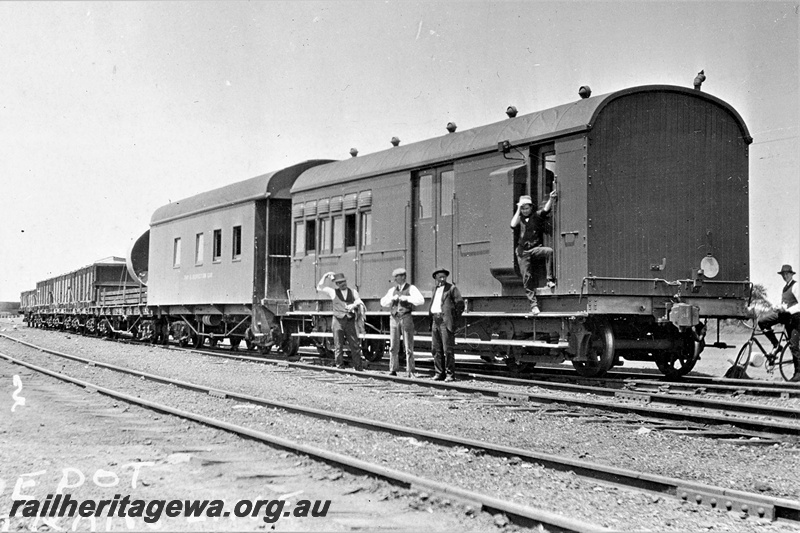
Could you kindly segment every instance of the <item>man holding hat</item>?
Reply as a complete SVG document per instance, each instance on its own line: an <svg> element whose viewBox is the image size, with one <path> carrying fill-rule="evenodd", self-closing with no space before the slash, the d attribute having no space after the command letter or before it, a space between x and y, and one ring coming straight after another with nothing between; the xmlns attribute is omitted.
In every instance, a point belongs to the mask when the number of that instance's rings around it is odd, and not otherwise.
<svg viewBox="0 0 800 533"><path fill-rule="evenodd" d="M535 261L545 260L547 285L551 290L555 285L555 278L553 272L553 256L554 252L552 248L543 246L543 235L547 220L553 204L557 198L557 192L555 188L550 194L546 204L539 210L534 213L532 198L527 195L521 196L517 204L517 210L511 220L510 225L512 229L520 225L521 227L516 253L524 287L531 306L531 312L534 316L539 313L533 269Z"/></svg>
<svg viewBox="0 0 800 533"><path fill-rule="evenodd" d="M795 382L800 382L800 288L796 281L792 279L795 273L790 265L785 264L778 273L784 280L786 284L782 290L781 304L778 310L767 313L758 323L760 328L773 345L773 352L779 348L779 343L771 327L777 324L781 324L785 327L794 364L794 374L790 381Z"/></svg>
<svg viewBox="0 0 800 533"><path fill-rule="evenodd" d="M326 293L332 299L332 309L333 313L332 328L334 343L335 363L338 368L344 368L343 354L345 336L350 347L352 362L354 370L359 371L363 370L361 344L357 334L356 323L358 312L364 305L356 290L348 288L346 279L343 273L327 272L320 280L317 286L317 291ZM335 289L324 285L329 278L336 285Z"/></svg>
<svg viewBox="0 0 800 533"><path fill-rule="evenodd" d="M394 284L380 301L382 306L390 308L390 375L396 376L399 368L399 353L400 337L402 333L405 348L407 377L416 377L413 346L415 329L412 315L413 307L424 304L424 298L418 289L413 285L406 282L407 274L405 268L395 268L392 274Z"/></svg>
<svg viewBox="0 0 800 533"><path fill-rule="evenodd" d="M431 327L432 349L434 360L435 374L433 379L439 381L455 381L455 360L454 356L455 336L455 326L457 318L464 312L465 306L464 301L457 287L446 281L450 273L447 269L437 268L432 275L436 283L433 290L429 314L431 318Z"/></svg>

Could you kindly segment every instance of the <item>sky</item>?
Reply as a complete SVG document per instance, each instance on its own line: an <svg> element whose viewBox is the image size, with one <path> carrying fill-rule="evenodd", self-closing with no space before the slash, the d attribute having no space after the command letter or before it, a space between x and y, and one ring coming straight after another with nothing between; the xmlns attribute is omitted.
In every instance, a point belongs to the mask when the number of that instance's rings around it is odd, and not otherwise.
<svg viewBox="0 0 800 533"><path fill-rule="evenodd" d="M455 121L460 131L502 120L509 104L526 114L576 100L579 86L589 85L596 96L636 85L667 84L690 87L701 68L707 77L701 89L731 104L742 116L755 142L750 146L750 279L765 286L771 300L778 301L782 282L776 273L785 262L800 270L800 106L799 1L580 2L576 1L478 2L257 2L0 2L0 282L0 301L15 301L40 280L74 270L111 255L123 256L148 226L154 210L168 203L309 159L346 159L354 146L362 155L389 148L394 135L405 144L446 134L445 124Z"/></svg>

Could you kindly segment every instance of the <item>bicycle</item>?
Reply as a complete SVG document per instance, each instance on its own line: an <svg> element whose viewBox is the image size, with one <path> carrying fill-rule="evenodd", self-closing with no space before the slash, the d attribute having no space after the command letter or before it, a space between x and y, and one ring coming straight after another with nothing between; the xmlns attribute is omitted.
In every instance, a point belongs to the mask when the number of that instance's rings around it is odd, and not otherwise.
<svg viewBox="0 0 800 533"><path fill-rule="evenodd" d="M758 337L765 337L765 333L758 328L757 323L753 321L751 337L744 344L740 350L734 363L734 367L747 368L748 365L758 367L766 363L765 369L771 377L777 367L783 380L789 381L794 373L794 365L791 351L788 342L789 338L784 328L777 336L779 343L776 349L772 351L765 349ZM759 353L752 354L754 346L758 349Z"/></svg>

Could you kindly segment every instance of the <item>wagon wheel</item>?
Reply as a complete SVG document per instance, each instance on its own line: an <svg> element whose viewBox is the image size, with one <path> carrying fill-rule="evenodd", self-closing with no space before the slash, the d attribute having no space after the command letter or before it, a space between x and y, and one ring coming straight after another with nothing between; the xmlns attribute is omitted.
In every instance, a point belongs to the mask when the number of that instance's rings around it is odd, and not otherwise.
<svg viewBox="0 0 800 533"><path fill-rule="evenodd" d="M229 335L228 338L231 347L231 351L235 352L239 350L239 346L242 340L242 337L234 335Z"/></svg>
<svg viewBox="0 0 800 533"><path fill-rule="evenodd" d="M287 334L280 344L280 350L288 357L293 357L297 355L299 348L299 342L296 338L291 336Z"/></svg>
<svg viewBox="0 0 800 533"><path fill-rule="evenodd" d="M107 338L113 338L114 336L111 325L108 319L103 319L100 324L99 331L102 337Z"/></svg>
<svg viewBox="0 0 800 533"><path fill-rule="evenodd" d="M704 345L702 341L697 341L692 331L688 329L681 334L680 345L679 349L657 352L655 355L655 361L658 368L667 378L677 378L686 375L693 369L700 357L699 357Z"/></svg>
<svg viewBox="0 0 800 533"><path fill-rule="evenodd" d="M258 350L261 355L267 355L271 352L274 345L270 342L271 343L263 344L258 346Z"/></svg>
<svg viewBox="0 0 800 533"><path fill-rule="evenodd" d="M176 333L178 346L183 348L188 347L191 339L190 330L186 325L182 324L176 328Z"/></svg>
<svg viewBox="0 0 800 533"><path fill-rule="evenodd" d="M506 347L505 362L506 366L510 372L517 374L524 374L533 372L536 365L534 362L526 362L520 360L521 356L520 350L512 346Z"/></svg>
<svg viewBox="0 0 800 533"><path fill-rule="evenodd" d="M607 323L594 324L590 329L590 335L586 342L582 343L581 350L585 350L586 360L582 361L572 361L573 366L579 374L585 377L595 377L603 375L613 366L614 358L614 336L611 326Z"/></svg>
<svg viewBox="0 0 800 533"><path fill-rule="evenodd" d="M201 335L193 332L190 335L190 341L193 348L196 349L203 347L205 338Z"/></svg>
<svg viewBox="0 0 800 533"><path fill-rule="evenodd" d="M382 359L386 350L386 341L381 339L370 339L362 342L362 352L366 360L370 362L376 362Z"/></svg>

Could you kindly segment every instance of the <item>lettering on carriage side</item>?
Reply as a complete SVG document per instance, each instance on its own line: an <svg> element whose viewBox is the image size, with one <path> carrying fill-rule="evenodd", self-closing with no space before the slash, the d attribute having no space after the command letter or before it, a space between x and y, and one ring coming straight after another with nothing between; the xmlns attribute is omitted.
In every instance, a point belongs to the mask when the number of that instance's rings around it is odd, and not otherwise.
<svg viewBox="0 0 800 533"><path fill-rule="evenodd" d="M208 272L204 273L188 274L184 275L184 280L209 279L213 277L213 272Z"/></svg>
<svg viewBox="0 0 800 533"><path fill-rule="evenodd" d="M22 390L22 383L21 379L19 375L14 375L12 381L14 386L17 387L12 393L12 399L15 401L11 408L11 411L14 412L17 406L24 406L26 402L26 398L19 396L19 394Z"/></svg>

